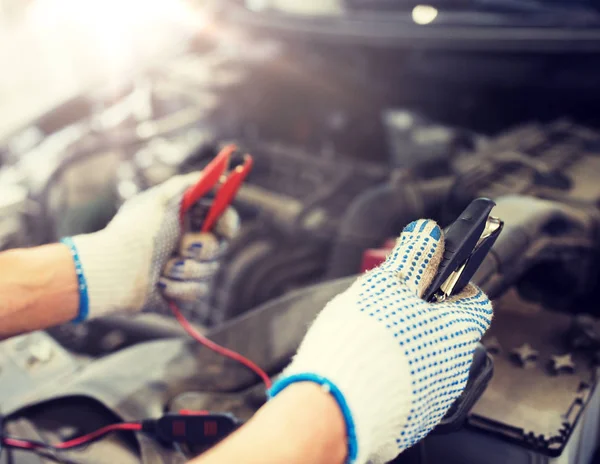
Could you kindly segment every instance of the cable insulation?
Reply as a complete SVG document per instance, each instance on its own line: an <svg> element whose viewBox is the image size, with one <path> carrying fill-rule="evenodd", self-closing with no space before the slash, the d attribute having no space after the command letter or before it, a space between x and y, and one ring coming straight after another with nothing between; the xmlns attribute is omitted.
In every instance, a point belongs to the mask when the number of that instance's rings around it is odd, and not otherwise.
<svg viewBox="0 0 600 464"><path fill-rule="evenodd" d="M112 432L119 431L140 431L142 427L141 423L133 422L131 423L122 423L112 424L101 428L95 431L70 440L53 445L8 437L3 438L3 444L8 447L32 450L39 449L43 449L66 450L78 447L87 444L100 438Z"/></svg>
<svg viewBox="0 0 600 464"><path fill-rule="evenodd" d="M169 301L169 305L177 320L190 336L209 349L221 355L229 358L245 366L261 378L267 389L271 387L272 383L270 378L267 373L251 360L236 352L220 345L210 340L198 332L183 315L176 304L172 301Z"/></svg>

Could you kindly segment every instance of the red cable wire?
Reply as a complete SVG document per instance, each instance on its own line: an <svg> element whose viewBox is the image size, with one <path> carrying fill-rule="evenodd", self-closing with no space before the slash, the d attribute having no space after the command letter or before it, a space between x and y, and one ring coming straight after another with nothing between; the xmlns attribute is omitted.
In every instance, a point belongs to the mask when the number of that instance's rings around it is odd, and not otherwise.
<svg viewBox="0 0 600 464"><path fill-rule="evenodd" d="M142 425L139 423L119 423L106 426L88 434L60 443L53 445L38 444L24 440L11 438L4 438L3 443L8 446L24 449L53 448L59 450L64 450L78 447L94 440L114 431L121 431L125 430L134 431L138 431L142 429Z"/></svg>
<svg viewBox="0 0 600 464"><path fill-rule="evenodd" d="M232 154L238 148L234 145L227 145L203 171L202 175L196 184L192 186L185 192L180 205L180 226L184 227L184 216L195 202L199 200L199 193L208 190L206 182L212 182L211 188L215 186L219 179L214 174L223 175ZM247 367L261 378L267 389L271 388L272 382L268 375L256 364L249 359L234 351L219 345L205 337L196 330L182 314L176 304L172 301L168 301L170 308L181 325L191 337L209 349L221 355L229 358ZM252 167L252 159L251 155L246 155L242 171L234 171L220 187L228 189L227 194L218 201L226 200L230 203L242 182ZM217 205L212 205L211 210L216 206L218 210L222 212L228 206L221 203Z"/></svg>
<svg viewBox="0 0 600 464"><path fill-rule="evenodd" d="M182 314L177 306L174 302L169 301L169 305L176 318L189 335L203 345L213 351L221 355L229 358L244 365L255 373L261 378L267 389L271 388L271 380L266 372L249 359L238 353L222 346L208 339L198 332Z"/></svg>
<svg viewBox="0 0 600 464"><path fill-rule="evenodd" d="M94 440L113 431L120 431L124 430L135 431L140 431L143 426L139 423L118 423L106 426L88 434L63 442L53 446L58 449L67 449L77 447Z"/></svg>
<svg viewBox="0 0 600 464"><path fill-rule="evenodd" d="M8 438L3 438L3 440L2 441L4 445L16 448L27 449L35 449L36 445L27 441L22 440L18 439Z"/></svg>

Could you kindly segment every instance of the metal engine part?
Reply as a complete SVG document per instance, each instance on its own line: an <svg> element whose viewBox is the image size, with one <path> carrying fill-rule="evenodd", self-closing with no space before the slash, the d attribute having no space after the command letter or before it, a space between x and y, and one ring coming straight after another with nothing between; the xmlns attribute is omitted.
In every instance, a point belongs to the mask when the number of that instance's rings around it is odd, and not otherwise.
<svg viewBox="0 0 600 464"><path fill-rule="evenodd" d="M518 126L499 137L483 137L478 133L492 134L528 116L515 107L504 107L493 121L489 111L476 111L502 100L504 94L480 87L446 85L442 101L437 80L422 78L447 62L434 54L431 64L408 50L394 52L397 59L390 60L390 51L324 45L317 50L303 41L293 42L227 27L198 49L173 59L136 80L111 102L90 96L73 100L57 113L60 121L51 129L48 116L10 138L2 150L5 166L13 166L22 174L17 184L27 189L31 214L13 213L10 223L24 225L26 246L52 241L64 235L101 229L125 199L177 173L201 168L220 143L233 140L256 156L255 170L236 202L244 220L242 235L231 248L209 304L190 315L197 323L216 325L288 290L323 280L352 274L358 271L364 249L379 246L415 217L429 216L444 224L473 197L487 195L497 198L509 192L566 202L575 207L594 204L595 186L589 180L581 183L596 168L595 130L564 122L548 125ZM445 123L452 108L452 127Z"/></svg>

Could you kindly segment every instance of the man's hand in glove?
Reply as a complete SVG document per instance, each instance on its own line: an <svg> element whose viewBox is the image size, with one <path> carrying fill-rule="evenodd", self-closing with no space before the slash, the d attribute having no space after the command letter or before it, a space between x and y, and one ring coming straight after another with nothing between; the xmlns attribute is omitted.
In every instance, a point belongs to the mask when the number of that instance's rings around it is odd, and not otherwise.
<svg viewBox="0 0 600 464"><path fill-rule="evenodd" d="M218 258L227 242L238 232L239 220L234 210L229 208L217 222L213 233L182 230L179 219L180 206L183 193L198 180L201 174L196 172L175 177L164 183L140 194L124 204L106 228L96 233L77 236L63 240L72 250L78 272L82 273L86 284L89 303L89 315L82 309L78 318L97 317L119 311L135 312L147 308L162 309L165 304L163 295L179 303L196 301L207 294L210 280L218 268Z"/></svg>
<svg viewBox="0 0 600 464"><path fill-rule="evenodd" d="M54 244L25 249L11 250L0 253L0 293L3 297L0 306L0 339L19 333L45 328L68 321L80 321L121 311L133 313L145 308L166 309L165 295L178 303L198 301L208 292L208 284L218 267L218 258L227 242L238 232L239 220L234 210L226 210L210 233L182 230L179 219L180 204L185 190L199 180L201 174L197 172L176 177L137 196L125 203L107 227L101 231L64 239L62 244Z"/></svg>
<svg viewBox="0 0 600 464"><path fill-rule="evenodd" d="M408 224L385 263L361 277L346 291L329 302L310 327L294 359L275 383L270 392L271 399L244 428L200 459L197 463L238 462L267 464L280 462L305 464L353 462L386 463L421 439L437 425L465 387L475 347L491 323L492 309L489 299L475 286L469 285L458 295L442 303L427 303L421 297L436 273L443 255L444 243L442 231L433 221L421 220Z"/></svg>

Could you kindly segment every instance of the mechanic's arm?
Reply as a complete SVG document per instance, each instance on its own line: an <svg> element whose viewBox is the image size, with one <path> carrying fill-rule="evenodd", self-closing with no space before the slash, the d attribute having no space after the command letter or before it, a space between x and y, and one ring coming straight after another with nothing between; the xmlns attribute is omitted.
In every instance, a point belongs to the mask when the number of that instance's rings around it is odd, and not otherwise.
<svg viewBox="0 0 600 464"><path fill-rule="evenodd" d="M118 312L136 313L146 307L162 308L166 306L163 295L179 302L197 302L209 292L208 281L217 270L219 257L224 244L236 234L240 220L232 209L227 210L216 224L214 233L199 233L181 229L179 217L179 209L183 192L200 178L199 172L176 177L137 196L125 203L107 227L99 232L64 239L62 243L0 253L0 339L28 331L45 328L69 321L77 322Z"/></svg>
<svg viewBox="0 0 600 464"><path fill-rule="evenodd" d="M61 243L28 249L11 250L0 253L0 324L0 339L13 335L55 325L72 320L76 317L79 303L79 295L77 285L77 279L70 250Z"/></svg>
<svg viewBox="0 0 600 464"><path fill-rule="evenodd" d="M291 386L259 410L251 420L226 440L189 464L243 463L248 464L343 464L347 451L346 431L343 417L335 400L319 386L313 383L305 382Z"/></svg>
<svg viewBox="0 0 600 464"><path fill-rule="evenodd" d="M433 221L419 220L408 225L385 263L360 278L347 290L329 302L310 328L293 360L269 391L270 399L251 421L193 464L214 464L227 462L254 463L300 463L311 464L352 462L381 464L389 461L424 437L438 424L465 387L476 345L491 322L492 310L490 300L478 289L471 284L458 295L440 303L428 303L421 299L436 273L444 251L443 232Z"/></svg>

